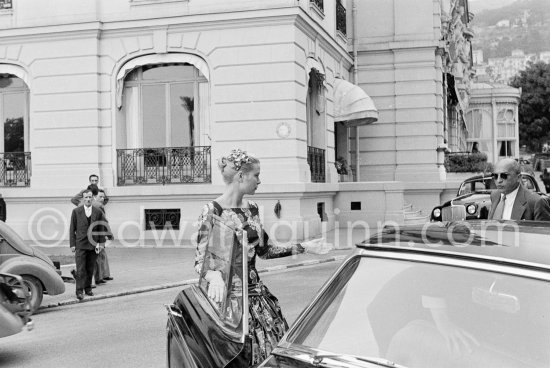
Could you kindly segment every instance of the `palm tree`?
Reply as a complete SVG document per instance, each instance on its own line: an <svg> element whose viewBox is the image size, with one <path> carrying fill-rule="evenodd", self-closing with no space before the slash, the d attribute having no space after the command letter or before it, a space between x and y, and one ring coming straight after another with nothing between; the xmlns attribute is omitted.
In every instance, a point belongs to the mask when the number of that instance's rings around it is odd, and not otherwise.
<svg viewBox="0 0 550 368"><path fill-rule="evenodd" d="M194 177L195 156L194 141L194 98L186 96L180 96L182 103L183 108L188 112L189 130L189 138L190 144L189 150L190 154L191 172Z"/></svg>
<svg viewBox="0 0 550 368"><path fill-rule="evenodd" d="M189 114L188 116L189 126L190 146L194 148L194 99L193 97L183 96L179 96L182 101L182 106Z"/></svg>

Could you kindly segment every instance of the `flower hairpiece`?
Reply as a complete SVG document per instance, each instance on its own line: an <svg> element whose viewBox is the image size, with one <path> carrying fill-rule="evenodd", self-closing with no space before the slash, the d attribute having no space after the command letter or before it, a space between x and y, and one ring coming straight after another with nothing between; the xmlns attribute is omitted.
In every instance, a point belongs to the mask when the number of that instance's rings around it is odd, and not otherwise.
<svg viewBox="0 0 550 368"><path fill-rule="evenodd" d="M247 153L247 152L240 149L233 149L225 159L226 160L233 163L235 170L238 171L240 170L242 165L250 163L250 158Z"/></svg>

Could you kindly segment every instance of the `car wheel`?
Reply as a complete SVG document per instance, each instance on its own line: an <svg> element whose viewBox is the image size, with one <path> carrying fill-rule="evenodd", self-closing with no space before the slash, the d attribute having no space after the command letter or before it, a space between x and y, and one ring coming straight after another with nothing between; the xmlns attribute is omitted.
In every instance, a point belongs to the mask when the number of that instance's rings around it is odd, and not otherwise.
<svg viewBox="0 0 550 368"><path fill-rule="evenodd" d="M36 277L28 275L22 275L24 285L27 289L30 295L30 305L31 313L34 313L40 306L42 302L43 296L43 287L41 282Z"/></svg>

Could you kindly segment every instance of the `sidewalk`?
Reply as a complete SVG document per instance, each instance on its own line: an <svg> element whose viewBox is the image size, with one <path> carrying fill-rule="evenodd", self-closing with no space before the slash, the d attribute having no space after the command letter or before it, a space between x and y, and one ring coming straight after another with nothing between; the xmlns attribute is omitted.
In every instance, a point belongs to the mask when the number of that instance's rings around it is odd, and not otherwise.
<svg viewBox="0 0 550 368"><path fill-rule="evenodd" d="M79 303L96 300L185 285L196 281L197 275L193 268L194 264L195 248L190 246L178 247L154 247L150 246L136 247L123 247L120 243L114 242L107 249L111 275L114 279L93 289L95 296L86 298ZM350 232L346 229L338 229L324 234L325 241L335 245L335 249L324 255L302 254L283 258L268 260L257 259L257 267L260 273L326 262L340 262L348 256L355 248L355 243L365 240L365 233L363 229L356 229ZM66 289L64 294L53 296L45 295L40 309L49 308L78 303L75 294L75 283L65 283ZM68 245L60 247L38 247L49 255L72 255ZM62 266L62 276L69 276L73 266Z"/></svg>

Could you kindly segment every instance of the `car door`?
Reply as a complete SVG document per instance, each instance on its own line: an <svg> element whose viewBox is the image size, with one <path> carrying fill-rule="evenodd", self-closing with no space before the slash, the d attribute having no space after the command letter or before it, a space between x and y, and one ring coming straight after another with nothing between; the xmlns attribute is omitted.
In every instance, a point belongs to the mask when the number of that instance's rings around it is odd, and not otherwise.
<svg viewBox="0 0 550 368"><path fill-rule="evenodd" d="M201 274L198 283L185 287L177 296L173 304L166 306L168 312L167 335L167 357L168 367L218 368L223 367L240 367L248 365L249 349L245 349L248 336L247 255L246 233L227 226L219 217L213 217L213 229L210 232ZM210 270L220 271L225 285L223 302L217 303L208 297L208 289L209 285L204 276Z"/></svg>

